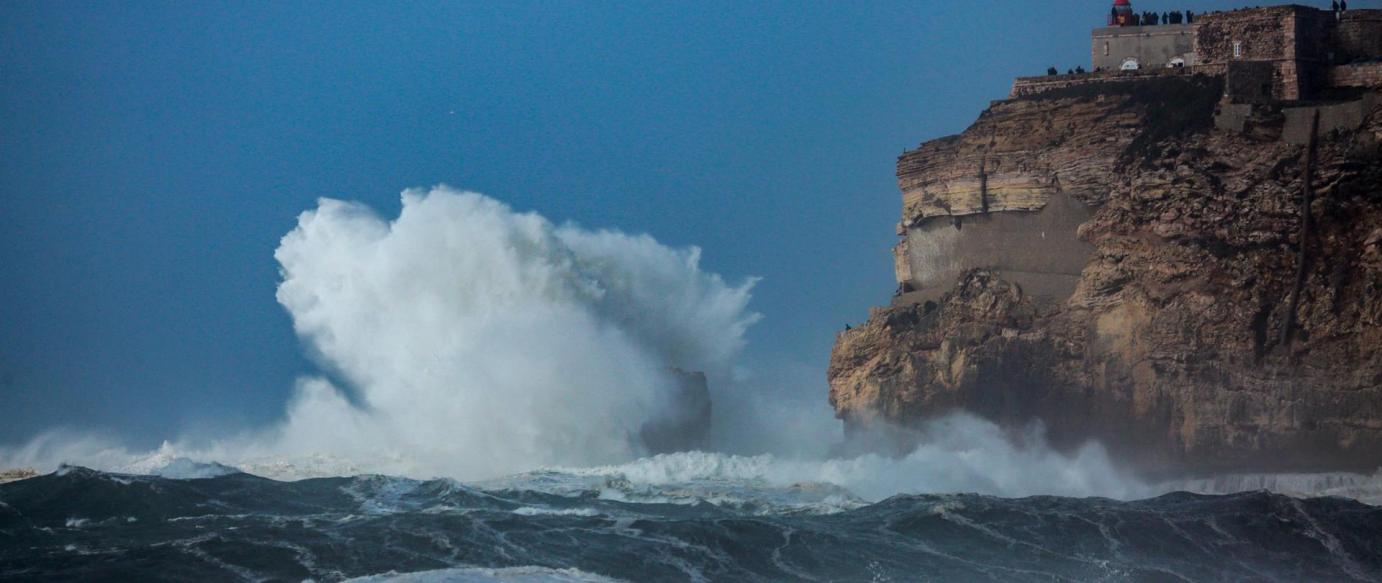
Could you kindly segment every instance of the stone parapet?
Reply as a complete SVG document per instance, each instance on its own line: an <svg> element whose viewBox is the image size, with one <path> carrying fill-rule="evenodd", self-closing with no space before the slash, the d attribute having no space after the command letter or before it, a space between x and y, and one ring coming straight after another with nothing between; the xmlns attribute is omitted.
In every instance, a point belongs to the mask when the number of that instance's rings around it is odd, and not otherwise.
<svg viewBox="0 0 1382 583"><path fill-rule="evenodd" d="M1221 74L1222 67L1197 67L1188 67L1146 69L1127 71L1102 71L1090 73L1021 77L1015 79L1009 97L1014 98L1027 97L1053 90L1095 83L1122 82L1132 82L1156 78L1182 76L1196 74Z"/></svg>

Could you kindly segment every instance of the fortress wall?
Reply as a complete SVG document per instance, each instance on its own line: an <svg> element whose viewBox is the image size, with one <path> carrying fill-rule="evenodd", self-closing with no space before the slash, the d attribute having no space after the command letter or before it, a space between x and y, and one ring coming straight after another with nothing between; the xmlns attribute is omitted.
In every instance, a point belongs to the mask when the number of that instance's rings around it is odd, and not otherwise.
<svg viewBox="0 0 1382 583"><path fill-rule="evenodd" d="M1382 10L1351 10L1342 14L1334 32L1333 43L1336 52L1334 62L1345 63L1382 59Z"/></svg>
<svg viewBox="0 0 1382 583"><path fill-rule="evenodd" d="M1277 89L1280 83L1280 73L1274 63L1267 61L1238 61L1227 64L1226 71L1225 96L1233 103L1260 103L1274 100L1277 96Z"/></svg>
<svg viewBox="0 0 1382 583"><path fill-rule="evenodd" d="M1332 87L1367 87L1382 86L1382 62L1345 65L1330 68L1327 74L1327 84Z"/></svg>
<svg viewBox="0 0 1382 583"><path fill-rule="evenodd" d="M1309 142L1311 124L1315 112L1319 112L1319 130L1322 135L1336 130L1353 131L1361 127L1374 106L1375 100L1373 94L1368 94L1357 100L1325 106L1290 108L1283 110L1284 120L1282 139L1288 143L1305 144Z"/></svg>
<svg viewBox="0 0 1382 583"><path fill-rule="evenodd" d="M1195 28L1193 24L1117 27L1107 27L1095 29L1092 35L1091 62L1095 69L1118 70L1126 59L1136 59L1143 68L1148 69L1166 67L1174 58L1180 58L1188 65L1195 65L1194 42Z"/></svg>
<svg viewBox="0 0 1382 583"><path fill-rule="evenodd" d="M1266 92L1261 90L1262 68L1246 67L1247 63L1271 63L1274 71L1269 98L1279 100L1299 100L1307 98L1327 83L1321 67L1335 54L1336 18L1333 12L1291 5L1208 14L1200 18L1195 39L1195 50L1201 63L1229 64L1230 97L1237 101L1259 101ZM1238 75L1246 76L1238 81L1232 78Z"/></svg>
<svg viewBox="0 0 1382 583"><path fill-rule="evenodd" d="M1099 72L1069 75L1057 75L1022 77L1015 79L1010 94L1010 98L1026 97L1057 89L1094 83L1143 81L1150 78L1185 75L1206 72L1199 67L1169 68L1161 67L1131 71L1108 70Z"/></svg>
<svg viewBox="0 0 1382 583"><path fill-rule="evenodd" d="M1287 44L1286 31L1287 21L1293 17L1295 10L1291 7L1273 7L1264 9L1240 10L1207 14L1197 18L1197 31L1193 48L1201 63L1225 63L1237 60L1277 60L1294 58L1294 46ZM1234 50L1235 43L1239 44L1240 52L1236 57Z"/></svg>

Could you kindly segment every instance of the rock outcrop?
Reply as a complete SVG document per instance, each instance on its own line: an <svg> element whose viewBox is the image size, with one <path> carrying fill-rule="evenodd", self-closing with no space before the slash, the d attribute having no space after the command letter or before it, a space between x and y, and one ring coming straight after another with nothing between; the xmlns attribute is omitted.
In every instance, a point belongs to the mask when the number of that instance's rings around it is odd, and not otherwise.
<svg viewBox="0 0 1382 583"><path fill-rule="evenodd" d="M838 335L829 369L830 401L849 429L879 421L905 424L961 409L1013 426L1041 419L1058 446L1099 438L1120 457L1149 472L1368 470L1382 466L1382 114L1372 97L1360 123L1320 133L1314 151L1282 135L1309 111L1258 105L1234 132L1215 128L1214 117L1223 88L1217 77L1189 77L1078 87L995 103L963 134L926 143L899 158L898 173L904 201L895 261L900 288L890 307L874 309L868 322Z"/></svg>
<svg viewBox="0 0 1382 583"><path fill-rule="evenodd" d="M712 404L706 377L703 372L692 372L671 368L668 372L676 385L662 416L643 425L639 434L640 441L649 453L656 454L704 449L711 422Z"/></svg>

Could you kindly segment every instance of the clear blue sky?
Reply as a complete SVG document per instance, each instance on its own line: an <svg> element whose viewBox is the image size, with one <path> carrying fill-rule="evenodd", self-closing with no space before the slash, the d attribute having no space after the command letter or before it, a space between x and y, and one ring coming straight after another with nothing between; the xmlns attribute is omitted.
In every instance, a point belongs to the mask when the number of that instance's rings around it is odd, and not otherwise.
<svg viewBox="0 0 1382 583"><path fill-rule="evenodd" d="M702 246L705 266L733 280L762 275L753 306L767 317L750 333L751 360L804 362L823 371L834 332L887 300L893 288L889 251L899 206L892 165L903 148L964 129L990 100L1005 97L1012 77L1088 63L1088 29L1104 22L1108 1L982 2L488 2L484 3L276 2L66 2L9 0L0 9L0 413L0 443L17 442L53 425L100 430L143 444L182 433L264 423L278 416L297 376L313 372L273 294L279 276L271 253L299 215L323 195L362 201L391 216L402 188L442 183L479 191L556 220L651 234L666 244ZM1236 2L1140 2L1139 9L1218 9Z"/></svg>

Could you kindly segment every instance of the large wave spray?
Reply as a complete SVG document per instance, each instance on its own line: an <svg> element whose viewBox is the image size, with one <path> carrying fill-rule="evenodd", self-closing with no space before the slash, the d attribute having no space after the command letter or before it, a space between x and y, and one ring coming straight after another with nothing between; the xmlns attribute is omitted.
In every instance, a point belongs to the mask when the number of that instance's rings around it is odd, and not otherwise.
<svg viewBox="0 0 1382 583"><path fill-rule="evenodd" d="M752 279L733 286L699 267L699 250L669 248L648 237L559 225L481 195L440 188L404 191L399 218L388 222L364 206L325 198L302 216L274 254L283 269L278 299L292 317L297 332L327 375L302 379L281 423L211 443L182 441L152 453L132 453L94 438L52 434L0 455L3 464L50 467L60 460L120 471L156 471L178 457L224 462L273 477L368 473L483 480L547 467L588 468L559 470L560 475L611 478L652 487L725 482L789 488L796 483L832 483L874 500L893 493L964 490L1006 495L1045 493L1123 496L1140 494L1096 446L1068 454L1051 451L1038 436L1017 443L994 425L961 415L927 425L924 446L899 459L871 454L844 459L824 459L840 428L821 399L802 401L802 393L825 394L818 369L744 372L736 368L747 328L760 317L748 309ZM645 423L668 416L676 383L672 368L705 372L715 390L714 452L646 458L638 436Z"/></svg>
<svg viewBox="0 0 1382 583"><path fill-rule="evenodd" d="M669 367L700 371L717 380L725 379L742 347L744 331L758 316L746 310L752 281L734 287L700 269L698 249L669 249L648 237L554 225L536 214L517 212L485 196L440 187L429 192L405 191L400 216L388 223L363 206L327 199L303 216L275 253L284 273L277 297L293 318L295 328L325 368L336 373L350 387L353 400L322 378L302 382L286 421L262 447L275 453L395 456L439 473L469 478L495 475L549 465L621 462L642 452L636 437L642 425L660 415L675 385Z"/></svg>

